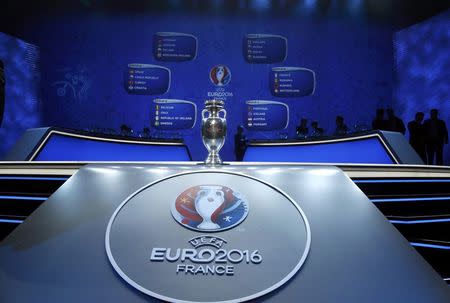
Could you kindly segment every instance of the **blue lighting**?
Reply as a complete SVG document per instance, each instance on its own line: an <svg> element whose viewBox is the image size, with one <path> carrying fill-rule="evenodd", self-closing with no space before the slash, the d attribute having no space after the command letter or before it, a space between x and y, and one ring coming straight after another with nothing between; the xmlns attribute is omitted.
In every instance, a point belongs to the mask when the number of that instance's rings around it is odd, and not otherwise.
<svg viewBox="0 0 450 303"><path fill-rule="evenodd" d="M379 202L410 202L429 201L441 201L450 200L450 197L422 197L418 198L396 198L376 199L371 199L371 201L376 203Z"/></svg>
<svg viewBox="0 0 450 303"><path fill-rule="evenodd" d="M261 10L266 10L270 9L271 3L271 1L269 0L254 0L252 1L251 2L251 6L253 9L263 11Z"/></svg>
<svg viewBox="0 0 450 303"><path fill-rule="evenodd" d="M450 246L439 245L431 244L422 243L414 242L409 243L413 246L418 247L433 248L437 249L441 249L450 250Z"/></svg>
<svg viewBox="0 0 450 303"><path fill-rule="evenodd" d="M0 176L0 180L22 180L41 181L67 181L68 179L69 178L61 177L35 177L23 176L25 177L19 176Z"/></svg>
<svg viewBox="0 0 450 303"><path fill-rule="evenodd" d="M393 162L380 140L376 137L370 137L364 139L321 143L312 141L308 144L290 145L281 145L268 146L260 145L248 146L244 156L244 161L275 162L304 162L327 163L361 163L384 164L393 164Z"/></svg>
<svg viewBox="0 0 450 303"><path fill-rule="evenodd" d="M317 0L305 0L304 2L304 6L307 8L315 8L317 5Z"/></svg>
<svg viewBox="0 0 450 303"><path fill-rule="evenodd" d="M0 33L0 57L5 66L6 90L6 97L4 119L0 129L0 158L6 155L7 152L21 136L25 130L42 124L42 113L40 109L41 100L40 69L40 52L39 47L28 43L15 37Z"/></svg>
<svg viewBox="0 0 450 303"><path fill-rule="evenodd" d="M440 180L436 179L392 179L394 180L388 179L377 179L373 180L353 180L354 183L446 183L450 182L450 179L444 179Z"/></svg>
<svg viewBox="0 0 450 303"><path fill-rule="evenodd" d="M362 12L363 5L363 1L361 0L349 0L347 3L348 8L350 12L350 13L355 14Z"/></svg>
<svg viewBox="0 0 450 303"><path fill-rule="evenodd" d="M389 222L396 224L415 224L430 223L449 222L450 222L450 218L444 218L440 219L432 219L414 220L404 220L406 221L398 220L389 220Z"/></svg>
<svg viewBox="0 0 450 303"><path fill-rule="evenodd" d="M94 140L86 138L75 137L58 134L52 134L44 146L39 152L34 161L131 161L190 161L189 155L185 146L181 145L149 144L139 144L139 142L122 142Z"/></svg>
<svg viewBox="0 0 450 303"><path fill-rule="evenodd" d="M299 10L301 9L301 11L310 12L315 11L313 10L317 9L317 0L305 0L302 7L298 6Z"/></svg>
<svg viewBox="0 0 450 303"><path fill-rule="evenodd" d="M23 223L23 220L19 220L5 219L0 219L0 223L10 223L19 224Z"/></svg>
<svg viewBox="0 0 450 303"><path fill-rule="evenodd" d="M289 106L289 124L286 129L268 132L244 131L249 140L266 139L295 138L300 117L317 120L328 136L335 130L335 115L342 114L351 130L361 131L367 128L365 124L371 121L377 107L389 107L394 84L392 80L393 51L392 44L392 27L381 24L364 22L359 26L346 18L327 18L327 6L320 0L246 1L197 1L167 0L171 2L161 7L170 11L149 17L146 13L136 15L127 13L117 16L108 13L100 18L96 13L76 13L63 17L42 18L28 33L44 50L40 59L42 67L42 121L36 125L56 125L64 128L114 130L124 123L138 132L144 127L150 127L152 137L183 138L195 160L203 160L206 155L200 136L200 114L194 128L170 132L160 131L150 125L155 114L152 105L154 98L180 98L195 102L199 110L204 107L205 87L209 91L214 87L207 74L214 64L224 63L230 68L232 97L227 98L228 139L221 152L224 161L235 160L233 138L237 126L248 122L246 102L252 99L282 101ZM195 35L198 39L197 58L178 64L174 62L160 63L172 71L170 90L166 95L149 96L129 94L124 86L124 74L129 63L158 63L152 52L156 31L175 31ZM271 68L280 66L312 69L317 77L314 95L295 98L279 98L272 95L268 79ZM247 34L279 34L288 40L287 60L272 64L245 64L243 40ZM127 34L143 28L147 29L146 34L149 38L136 42L134 36ZM335 0L330 10L345 16L346 12L340 0ZM75 50L73 37L79 37L76 43L86 46L81 54ZM95 54L101 48L112 50L99 60ZM109 157L119 155L115 151L102 154ZM363 152L358 149L353 156L358 158ZM363 103L364 111L354 110ZM174 18L183 27L174 26ZM366 89L356 89L362 82ZM67 157L64 150L58 157ZM298 18L306 14L313 18ZM151 151L142 155L151 157ZM320 64L327 57L327 64ZM131 155L125 160L136 159ZM377 45L377 51L373 51L373 45ZM78 149L85 154L86 149ZM385 163L393 163L387 158Z"/></svg>
<svg viewBox="0 0 450 303"><path fill-rule="evenodd" d="M32 197L20 196L16 196L0 195L0 200L2 199L7 200L5 199L12 200L31 200L40 201L44 201L48 199L47 197Z"/></svg>
<svg viewBox="0 0 450 303"><path fill-rule="evenodd" d="M396 32L393 37L395 74L397 80L393 92L393 106L396 110L397 115L405 119L412 119L418 110L424 110L428 119L428 110L432 108L439 109L441 119L445 120L447 127L450 123L450 101L450 84L448 70L449 62L449 23L450 11L446 10L440 14ZM450 153L447 146L443 154L444 163L450 163Z"/></svg>

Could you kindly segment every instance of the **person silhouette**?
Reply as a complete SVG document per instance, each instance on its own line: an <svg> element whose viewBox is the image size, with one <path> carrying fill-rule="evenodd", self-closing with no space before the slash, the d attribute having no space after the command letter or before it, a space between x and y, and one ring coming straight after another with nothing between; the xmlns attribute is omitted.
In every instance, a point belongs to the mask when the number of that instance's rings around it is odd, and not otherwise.
<svg viewBox="0 0 450 303"><path fill-rule="evenodd" d="M303 118L302 118L298 127L296 128L296 132L297 138L299 138L303 139L307 137L309 132L307 125L307 119Z"/></svg>
<svg viewBox="0 0 450 303"><path fill-rule="evenodd" d="M374 120L372 122L372 129L375 130L385 130L387 121L384 118L384 109L380 108L376 110L376 116Z"/></svg>
<svg viewBox="0 0 450 303"><path fill-rule="evenodd" d="M245 130L244 129L240 124L237 128L237 132L234 137L234 141L235 147L234 149L237 162L238 161L242 161L246 150L247 144L247 140L243 132Z"/></svg>
<svg viewBox="0 0 450 303"><path fill-rule="evenodd" d="M435 164L438 165L443 165L443 150L444 144L448 144L448 131L445 122L442 120L438 119L438 110L433 108L430 112L430 118L424 122L424 127L426 142L427 160L427 164L433 165L435 159L436 159Z"/></svg>
<svg viewBox="0 0 450 303"><path fill-rule="evenodd" d="M311 136L312 137L320 137L322 136L324 132L323 128L320 128L317 121L313 121L311 124L312 129Z"/></svg>
<svg viewBox="0 0 450 303"><path fill-rule="evenodd" d="M388 108L386 111L388 119L387 118L386 126L386 130L390 131L399 132L403 134L405 134L406 130L405 126L402 120L396 116L392 108Z"/></svg>
<svg viewBox="0 0 450 303"><path fill-rule="evenodd" d="M150 135L150 128L146 127L144 127L142 133L142 137L144 138L148 138L152 137Z"/></svg>
<svg viewBox="0 0 450 303"><path fill-rule="evenodd" d="M349 130L344 121L344 118L341 116L336 116L336 128L334 134L336 136L345 136L348 132Z"/></svg>
<svg viewBox="0 0 450 303"><path fill-rule="evenodd" d="M133 130L131 128L124 124L123 123L120 127L120 134L123 136L132 136L133 132Z"/></svg>
<svg viewBox="0 0 450 303"><path fill-rule="evenodd" d="M408 123L408 128L410 135L409 143L425 163L427 162L426 156L425 133L424 125L422 123L424 116L424 112L417 112L414 120Z"/></svg>

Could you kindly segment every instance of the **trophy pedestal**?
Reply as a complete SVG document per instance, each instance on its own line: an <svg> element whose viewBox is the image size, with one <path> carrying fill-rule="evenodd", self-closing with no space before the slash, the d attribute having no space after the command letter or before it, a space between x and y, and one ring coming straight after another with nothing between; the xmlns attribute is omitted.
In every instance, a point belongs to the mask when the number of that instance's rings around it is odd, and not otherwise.
<svg viewBox="0 0 450 303"><path fill-rule="evenodd" d="M210 153L206 159L205 160L205 164L208 165L219 165L223 163L223 162L218 153Z"/></svg>
<svg viewBox="0 0 450 303"><path fill-rule="evenodd" d="M350 179L338 168L329 166L273 165L226 165L214 168L198 165L161 163L149 164L114 164L90 164L82 167L0 244L0 281L2 302L32 302L41 297L47 302L95 302L99 301L143 303L164 301L179 302L241 302L248 299L254 302L392 302L403 301L450 302L448 286ZM194 215L185 198L176 203L178 197L194 199L199 193L191 189L201 185L222 187L227 202L241 198L246 201L233 210L233 203L224 207L222 216L212 215L212 222L220 224L222 229L217 232L198 230L198 225L182 219L190 217L200 222L201 216ZM300 215L298 209L304 211L304 220Z"/></svg>

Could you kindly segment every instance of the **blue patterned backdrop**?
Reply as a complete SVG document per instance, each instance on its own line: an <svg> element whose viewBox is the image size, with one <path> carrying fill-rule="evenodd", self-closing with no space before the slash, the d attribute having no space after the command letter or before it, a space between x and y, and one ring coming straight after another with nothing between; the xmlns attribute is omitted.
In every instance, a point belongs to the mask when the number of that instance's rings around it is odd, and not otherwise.
<svg viewBox="0 0 450 303"><path fill-rule="evenodd" d="M5 98L5 109L3 122L0 128L0 160L26 129L36 127L41 125L40 81L39 60L39 48L36 46L0 32L0 58L4 63L6 85Z"/></svg>
<svg viewBox="0 0 450 303"><path fill-rule="evenodd" d="M439 109L441 119L445 120L447 127L450 127L450 9L444 13L395 33L394 38L396 73L396 81L393 104L400 116L406 121L413 120L416 112L421 111L426 113L425 119L429 119L429 110L433 108ZM444 148L444 161L448 166L450 163L450 149L447 144Z"/></svg>
<svg viewBox="0 0 450 303"><path fill-rule="evenodd" d="M118 129L123 122L138 131L150 124L150 109L153 100L157 98L183 99L193 101L202 109L208 91L216 90L209 79L209 71L215 64L225 64L230 68L232 75L231 81L225 89L234 95L226 99L226 107L229 113L229 138L222 152L226 160L234 160L232 138L238 124L242 124L245 100L260 99L286 102L290 107L290 125L284 133L274 132L246 133L251 138L278 138L282 136L294 137L295 127L301 117L317 120L328 133L334 132L335 115L344 115L349 126L356 124L369 124L373 117L376 107L390 105L393 81L392 73L393 65L392 30L389 26L368 23L362 20L256 17L214 17L189 15L113 15L87 14L56 17L40 20L28 27L27 38L40 46L42 57L43 124L81 129L90 128L107 128ZM123 83L123 74L128 63L144 63L162 65L172 70L172 81L170 91L163 95L142 96L126 94ZM314 70L316 74L317 84L314 95L300 98L278 98L270 95L268 71L275 66L299 66ZM242 38L249 33L283 34L288 40L288 55L283 64L247 64L242 54ZM182 32L195 35L198 39L198 54L196 60L184 62L157 62L152 55L152 38L154 33L159 31ZM194 129L162 135L184 137L195 159L202 159L206 153L200 139L200 126L198 122Z"/></svg>

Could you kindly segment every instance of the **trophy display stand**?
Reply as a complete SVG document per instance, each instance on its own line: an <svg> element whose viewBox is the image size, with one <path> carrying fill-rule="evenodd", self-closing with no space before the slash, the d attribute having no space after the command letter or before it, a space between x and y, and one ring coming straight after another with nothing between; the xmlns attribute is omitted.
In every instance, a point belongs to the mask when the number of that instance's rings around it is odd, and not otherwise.
<svg viewBox="0 0 450 303"><path fill-rule="evenodd" d="M342 171L335 167L311 166L228 165L224 166L156 164L134 164L86 165L67 181L22 224L0 244L0 302L157 302L161 300L175 302L449 302L450 292L446 284Z"/></svg>

